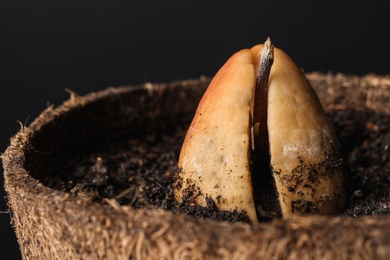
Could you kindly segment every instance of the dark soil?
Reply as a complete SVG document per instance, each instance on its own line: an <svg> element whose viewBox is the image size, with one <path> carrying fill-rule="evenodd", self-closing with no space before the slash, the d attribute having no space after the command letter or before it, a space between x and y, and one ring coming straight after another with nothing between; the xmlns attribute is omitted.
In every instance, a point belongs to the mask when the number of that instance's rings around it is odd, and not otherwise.
<svg viewBox="0 0 390 260"><path fill-rule="evenodd" d="M129 205L135 208L162 209L173 211L174 213L187 214L232 222L241 221L247 222L248 218L244 212L232 212L218 211L212 200L208 200L208 206L204 208L191 204L190 200L180 204L174 200L173 191L177 161L182 143L192 115L188 115L184 119L182 124L173 129L169 129L127 137L123 137L108 141L93 152L64 155L61 160L55 163L58 176L49 176L41 180L47 186L81 196L87 196L93 201L105 203L106 199L115 199L120 205ZM388 115L376 113L371 111L361 112L334 109L327 112L334 126L350 169L350 200L345 210L339 214L352 216L384 214L390 212L390 120ZM264 198L257 200L267 204L257 205L264 217L264 221L281 216L271 180L265 188Z"/></svg>

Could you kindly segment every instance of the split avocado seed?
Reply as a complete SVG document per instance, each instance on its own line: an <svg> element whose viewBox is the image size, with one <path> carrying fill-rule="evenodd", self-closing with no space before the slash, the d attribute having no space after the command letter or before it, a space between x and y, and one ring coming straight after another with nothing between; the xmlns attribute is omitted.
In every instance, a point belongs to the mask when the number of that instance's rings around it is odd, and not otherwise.
<svg viewBox="0 0 390 260"><path fill-rule="evenodd" d="M175 185L174 192L176 200L181 202L190 188L195 192L194 203L201 206L207 206L207 202L212 199L218 210L245 211L252 222L258 222L258 214L256 210L255 195L263 191L254 189L253 180L267 173L271 173L277 193L281 211L283 218L294 213L333 214L343 209L347 199L345 164L341 155L339 143L317 95L302 71L298 67L284 51L273 47L269 38L265 43L237 52L224 64L211 81L199 104L183 143L178 162L180 184ZM255 163L260 167L252 167Z"/></svg>

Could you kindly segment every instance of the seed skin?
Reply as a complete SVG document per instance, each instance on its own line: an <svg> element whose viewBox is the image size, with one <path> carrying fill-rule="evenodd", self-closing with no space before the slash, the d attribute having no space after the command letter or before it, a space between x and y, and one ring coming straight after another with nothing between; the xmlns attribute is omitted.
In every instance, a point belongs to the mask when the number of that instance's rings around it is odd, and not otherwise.
<svg viewBox="0 0 390 260"><path fill-rule="evenodd" d="M316 94L303 73L293 61L284 52L277 48L273 48L271 67L268 80L257 78L264 46L260 44L237 52L223 65L212 80L200 102L192 122L187 132L179 158L178 166L181 170L179 174L180 183L174 190L176 201L183 202L190 188L197 190L191 198L191 203L206 207L211 205L219 210L245 211L253 224L258 222L253 193L262 190L253 190L252 181L256 176L265 174L271 170L278 195L283 218L295 213L304 214L332 214L342 209L346 203L345 163L342 158L338 141ZM268 82L268 86L260 103L262 109L266 108L266 117L257 122L253 118L257 97L254 101L256 82ZM268 155L268 161L262 162L264 167L256 168L256 172L250 172L252 160L252 149L261 149L260 153ZM253 136L260 139L260 145L253 144ZM265 135L266 141L261 140Z"/></svg>

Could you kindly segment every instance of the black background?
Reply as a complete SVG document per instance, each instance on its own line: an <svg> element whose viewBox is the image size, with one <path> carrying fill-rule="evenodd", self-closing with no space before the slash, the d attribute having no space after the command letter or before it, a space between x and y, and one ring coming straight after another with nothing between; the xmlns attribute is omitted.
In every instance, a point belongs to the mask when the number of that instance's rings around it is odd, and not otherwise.
<svg viewBox="0 0 390 260"><path fill-rule="evenodd" d="M0 147L2 153L9 143L9 138L19 130L19 121L27 125L50 104L59 105L69 97L68 88L81 95L113 86L137 84L147 82L163 82L204 76L213 76L219 68L234 52L264 42L269 35L275 45L288 53L297 64L307 72L314 71L363 75L371 73L387 76L390 72L389 8L383 3L372 1L245 1L139 1L4 1L0 2ZM0 243L2 259L20 259L16 237L11 228L9 214L4 213L0 215ZM6 213L5 192L1 186L0 210Z"/></svg>

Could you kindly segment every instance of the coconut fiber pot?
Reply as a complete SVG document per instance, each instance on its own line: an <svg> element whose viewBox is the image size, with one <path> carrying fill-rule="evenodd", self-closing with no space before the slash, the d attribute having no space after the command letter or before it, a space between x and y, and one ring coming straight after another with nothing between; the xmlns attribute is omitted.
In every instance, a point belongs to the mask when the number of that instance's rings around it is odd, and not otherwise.
<svg viewBox="0 0 390 260"><path fill-rule="evenodd" d="M80 97L75 95L58 107L47 109L27 127L22 128L11 140L8 148L2 156L6 190L9 195L9 205L13 214L13 223L23 259L279 259L390 259L390 106L390 78L373 75L360 77L356 76L311 73L307 74L334 126L349 164L351 173L351 188L349 202L345 211L335 216L296 216L283 220L279 218L253 225L241 222L218 221L212 216L199 216L196 212L184 211L173 207L171 183L181 143L199 101L209 82L207 78L162 84L112 88Z"/></svg>

